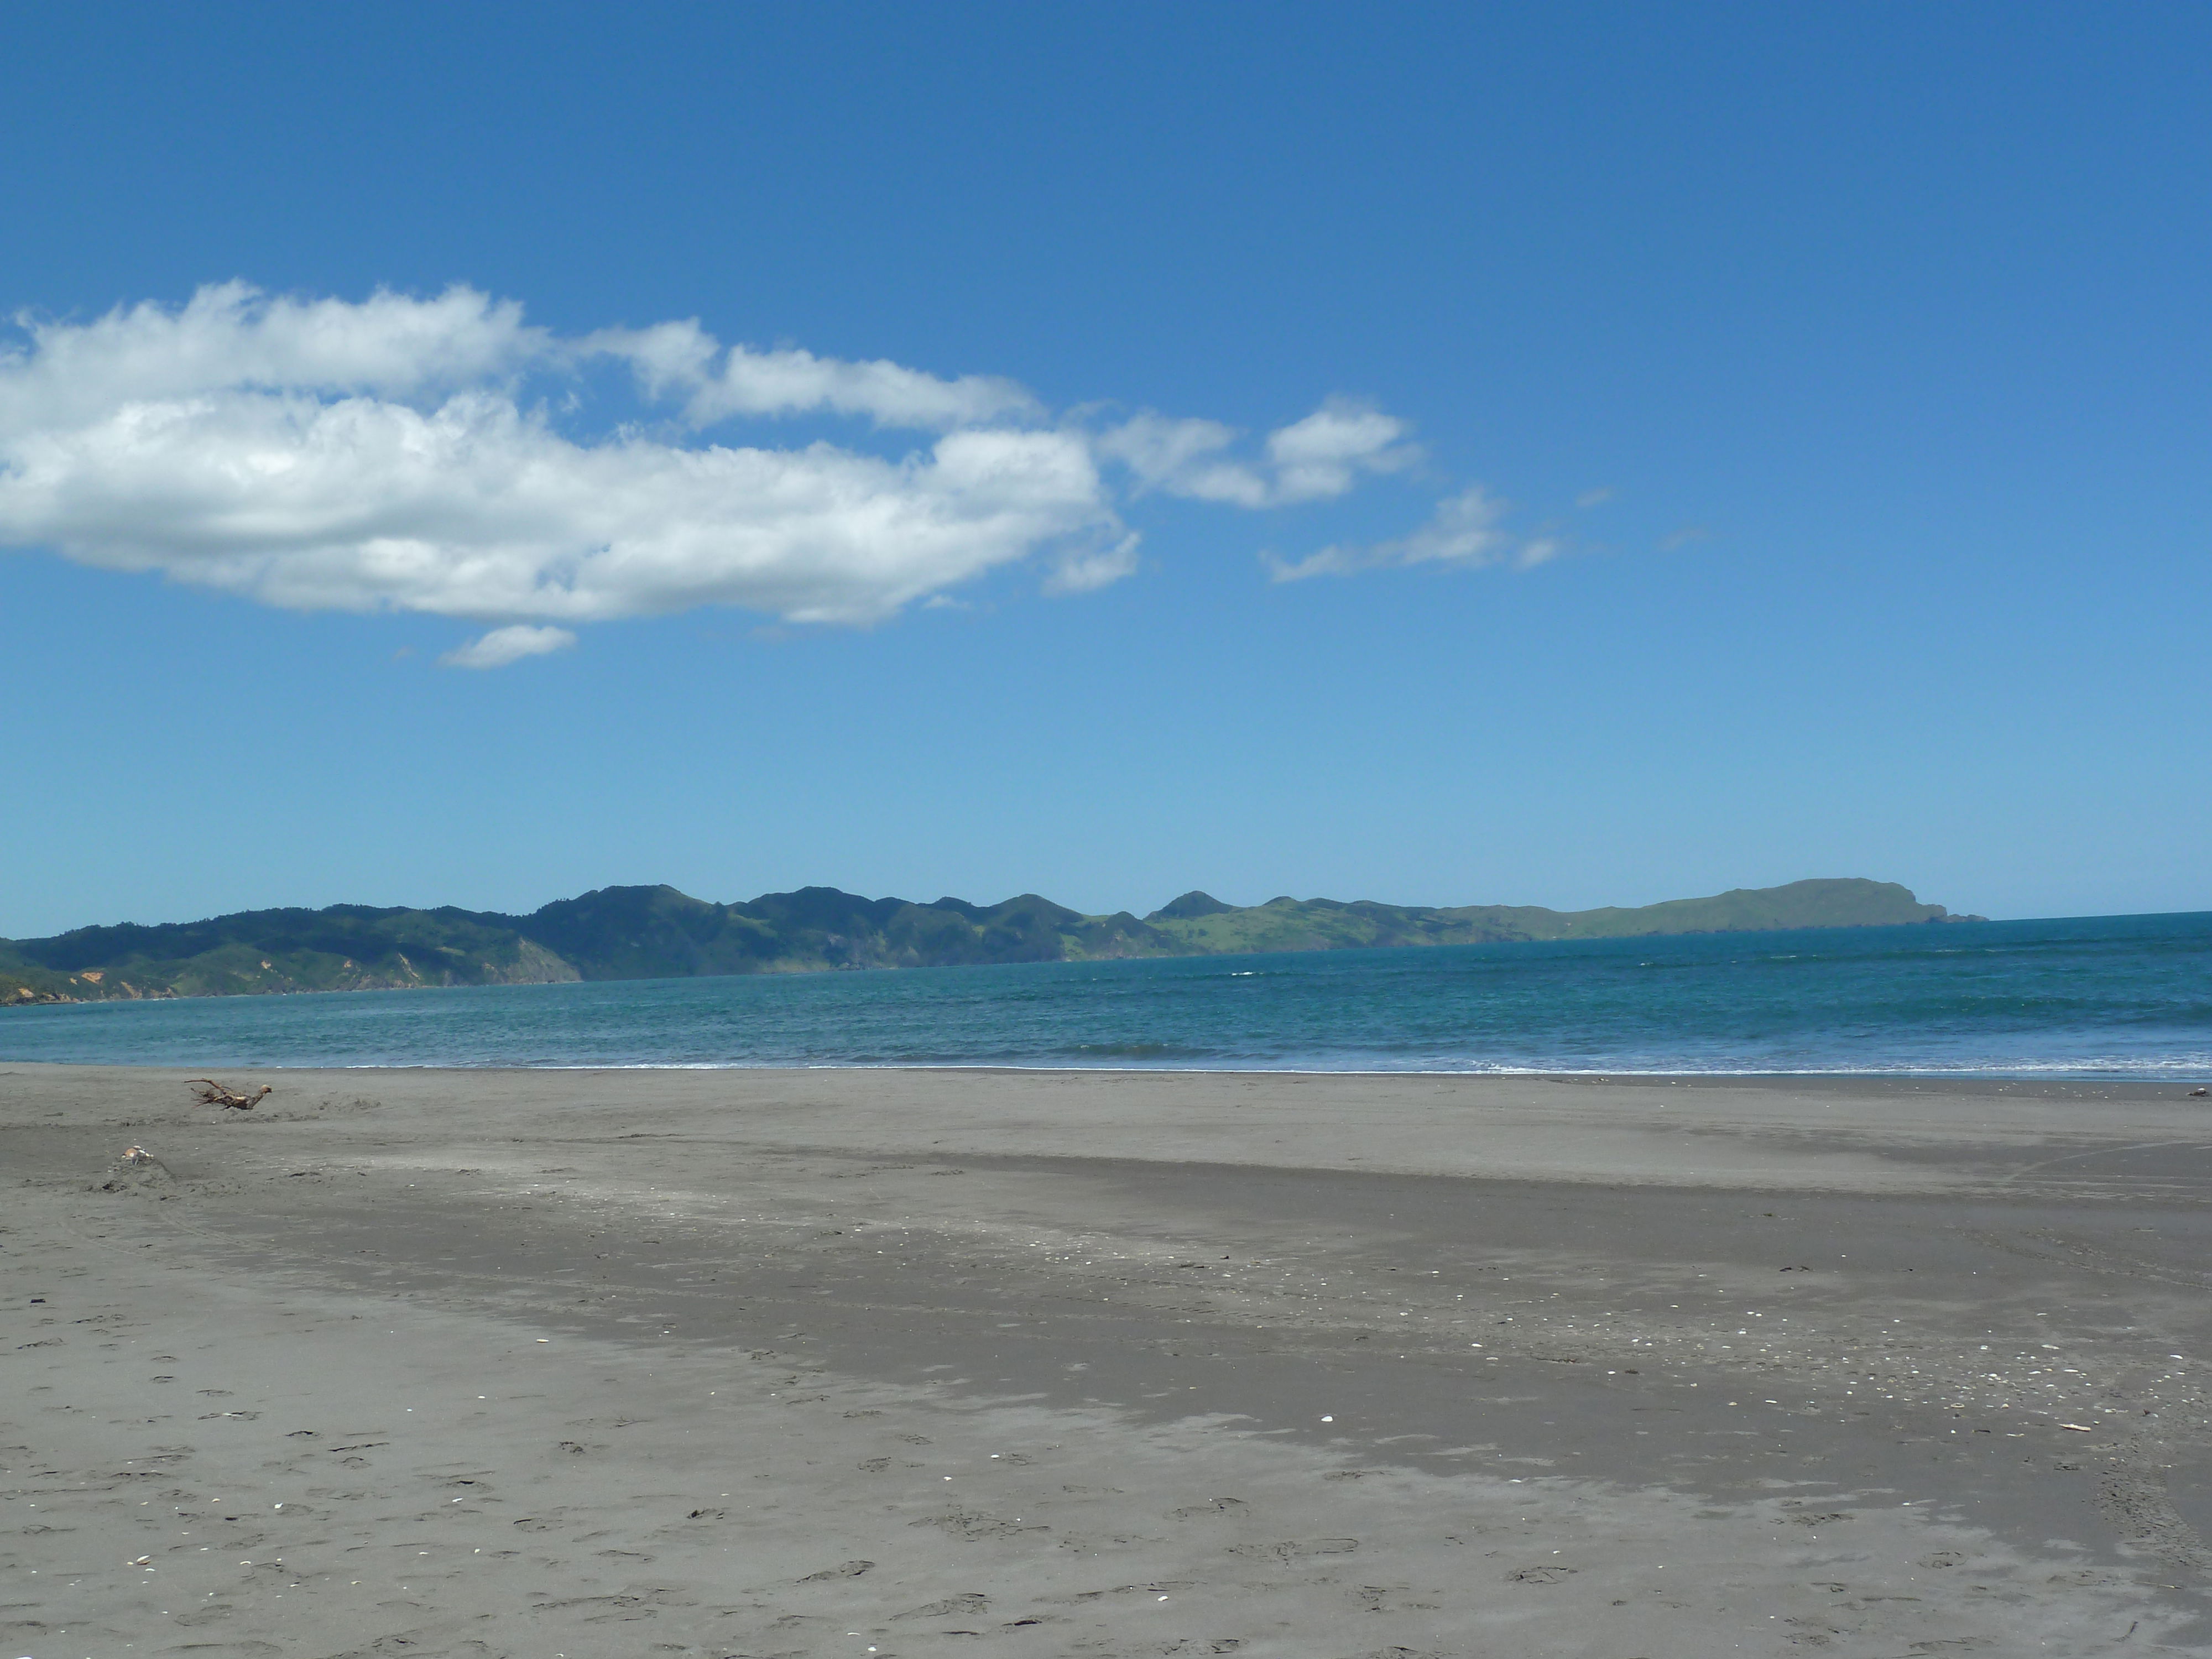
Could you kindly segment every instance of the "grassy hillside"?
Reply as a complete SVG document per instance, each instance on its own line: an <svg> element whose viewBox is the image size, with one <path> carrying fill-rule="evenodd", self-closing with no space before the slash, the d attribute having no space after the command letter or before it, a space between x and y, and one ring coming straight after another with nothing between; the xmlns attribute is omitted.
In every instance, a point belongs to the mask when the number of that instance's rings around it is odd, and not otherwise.
<svg viewBox="0 0 2212 1659"><path fill-rule="evenodd" d="M1897 884L1850 879L1808 881L1643 907L1562 913L1534 907L1426 908L1282 897L1256 907L1234 908L1194 891L1140 921L1130 913L1088 916L1029 894L984 907L947 896L927 904L811 888L728 904L701 901L667 886L608 888L549 904L530 915L353 906L245 912L187 924L86 927L49 939L0 942L0 1003L669 977L1383 946L1404 946L1931 921L1952 919Z"/></svg>
<svg viewBox="0 0 2212 1659"><path fill-rule="evenodd" d="M1223 905L1201 892L1188 894L1145 919L1148 924L1204 953L1469 944L1929 922L1949 919L1943 906L1922 904L1902 885L1856 878L1802 881L1768 890L1737 890L1708 897L1565 913L1537 907L1477 906L1445 908L1279 897L1262 905L1241 908Z"/></svg>
<svg viewBox="0 0 2212 1659"><path fill-rule="evenodd" d="M1942 906L1921 904L1911 891L1899 884L1861 879L1805 880L1762 890L1741 889L1705 898L1670 901L1632 909L1611 908L1559 915L1561 931L1539 938L1613 937L1691 933L1717 933L1936 922L1953 919Z"/></svg>
<svg viewBox="0 0 2212 1659"><path fill-rule="evenodd" d="M830 888L808 888L733 904L715 904L660 886L606 889L548 905L528 918L502 919L576 968L584 979L607 979L1063 960L1178 953L1176 943L1128 915L1087 917L1030 894L984 908L949 897L925 905L895 898L868 900Z"/></svg>
<svg viewBox="0 0 2212 1659"><path fill-rule="evenodd" d="M579 977L577 972L500 919L448 908L433 911L341 905L320 910L290 908L244 913L187 924L88 927L46 939L12 941L0 946L0 971L35 976L31 1000L81 1000L379 988L478 983L539 982Z"/></svg>

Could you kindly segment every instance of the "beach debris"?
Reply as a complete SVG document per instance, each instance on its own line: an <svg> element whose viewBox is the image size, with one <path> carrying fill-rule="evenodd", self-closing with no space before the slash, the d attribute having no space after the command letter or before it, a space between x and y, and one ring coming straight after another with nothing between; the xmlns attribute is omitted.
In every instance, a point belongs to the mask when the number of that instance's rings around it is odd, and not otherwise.
<svg viewBox="0 0 2212 1659"><path fill-rule="evenodd" d="M152 1193L171 1185L175 1178L167 1166L141 1146L134 1145L127 1148L112 1161L93 1186L93 1190L111 1193Z"/></svg>
<svg viewBox="0 0 2212 1659"><path fill-rule="evenodd" d="M264 1098L273 1092L273 1085L262 1085L257 1092L247 1094L234 1091L227 1085L209 1079L187 1079L187 1086L191 1089L197 1103L218 1106L226 1109L251 1110Z"/></svg>
<svg viewBox="0 0 2212 1659"><path fill-rule="evenodd" d="M2212 1089L2201 1086L2190 1091L2190 1097L2200 1097L2212 1095Z"/></svg>

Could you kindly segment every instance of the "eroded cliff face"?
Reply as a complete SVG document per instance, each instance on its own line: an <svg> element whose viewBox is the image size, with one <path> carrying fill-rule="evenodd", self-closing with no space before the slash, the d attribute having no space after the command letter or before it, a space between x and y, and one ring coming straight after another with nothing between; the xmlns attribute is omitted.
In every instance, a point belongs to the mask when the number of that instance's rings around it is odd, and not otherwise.
<svg viewBox="0 0 2212 1659"><path fill-rule="evenodd" d="M20 981L0 980L0 1006L9 1006L79 1001L82 999L55 991L38 989Z"/></svg>
<svg viewBox="0 0 2212 1659"><path fill-rule="evenodd" d="M200 988L187 978L171 994L291 994L338 990L441 988L465 986L574 982L583 977L574 965L533 940L516 939L505 959L476 957L449 949L418 953L394 952L388 960L372 965L345 958L334 971L313 963L294 964L295 971L286 972L283 964L261 964L269 975L265 982Z"/></svg>
<svg viewBox="0 0 2212 1659"><path fill-rule="evenodd" d="M583 976L574 964L533 940L524 937L518 940L516 962L501 969L494 969L492 963L485 963L486 975L482 982L514 984L575 982Z"/></svg>
<svg viewBox="0 0 2212 1659"><path fill-rule="evenodd" d="M0 970L0 1007L87 1002L94 1000L161 999L183 994L168 986L136 983L100 970L92 970L75 975L39 974L26 976Z"/></svg>
<svg viewBox="0 0 2212 1659"><path fill-rule="evenodd" d="M71 971L39 969L0 969L0 1007L212 995L291 994L319 992L442 988L468 985L574 982L583 977L574 965L532 939L500 940L500 948L472 953L453 947L388 951L373 961L331 952L220 951L170 962L139 963L128 970L85 968Z"/></svg>

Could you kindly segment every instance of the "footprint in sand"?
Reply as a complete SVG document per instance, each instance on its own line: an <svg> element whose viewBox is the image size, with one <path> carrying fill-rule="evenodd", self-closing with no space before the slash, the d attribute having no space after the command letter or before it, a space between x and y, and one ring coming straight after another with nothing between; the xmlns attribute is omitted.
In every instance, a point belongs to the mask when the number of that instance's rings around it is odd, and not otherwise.
<svg viewBox="0 0 2212 1659"><path fill-rule="evenodd" d="M980 1613L988 1609L989 1597L981 1593L969 1592L962 1594L924 1605L891 1616L895 1620L949 1617Z"/></svg>
<svg viewBox="0 0 2212 1659"><path fill-rule="evenodd" d="M1231 1554L1270 1556L1286 1565L1294 1560L1356 1553L1360 1547L1358 1540L1351 1538L1329 1538L1316 1540L1286 1540L1262 1545L1241 1546L1231 1550Z"/></svg>
<svg viewBox="0 0 2212 1659"><path fill-rule="evenodd" d="M1024 1524L981 1512L957 1510L908 1522L911 1527L937 1527L970 1542L1025 1532L1042 1532L1048 1529L1038 1523Z"/></svg>
<svg viewBox="0 0 2212 1659"><path fill-rule="evenodd" d="M859 1577L872 1570L876 1564L867 1559L853 1559L842 1563L836 1567L821 1571L802 1577L798 1583L812 1583Z"/></svg>
<svg viewBox="0 0 2212 1659"><path fill-rule="evenodd" d="M1185 1506L1169 1511L1169 1518L1182 1520L1230 1514L1246 1506L1243 1500L1230 1498L1216 1498L1201 1504Z"/></svg>

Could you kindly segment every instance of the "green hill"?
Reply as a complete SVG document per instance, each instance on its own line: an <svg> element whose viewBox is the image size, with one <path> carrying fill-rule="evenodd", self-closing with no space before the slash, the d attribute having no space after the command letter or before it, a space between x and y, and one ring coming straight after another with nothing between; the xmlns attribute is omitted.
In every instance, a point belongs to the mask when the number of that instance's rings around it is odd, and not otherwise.
<svg viewBox="0 0 2212 1659"><path fill-rule="evenodd" d="M1564 913L1537 907L1479 906L1443 908L1280 897L1249 908L1226 906L1201 892L1190 892L1145 918L1146 923L1205 953L1468 944L1917 923L1953 920L1942 906L1922 904L1901 884L1845 878L1802 881L1771 889L1737 890L1710 897L1678 900L1632 908L1612 908Z"/></svg>
<svg viewBox="0 0 2212 1659"><path fill-rule="evenodd" d="M608 888L549 904L529 915L347 905L245 912L191 923L86 927L48 939L0 941L0 1005L73 1000L692 976L1365 947L1428 945L1823 927L1875 926L1960 920L1895 884L1839 878L1638 907L1565 913L1534 907L1425 908L1284 897L1241 908L1192 891L1146 917L1082 915L1030 894L985 907L948 896L927 904L891 898L872 900L819 886L725 905L696 899L667 886Z"/></svg>

